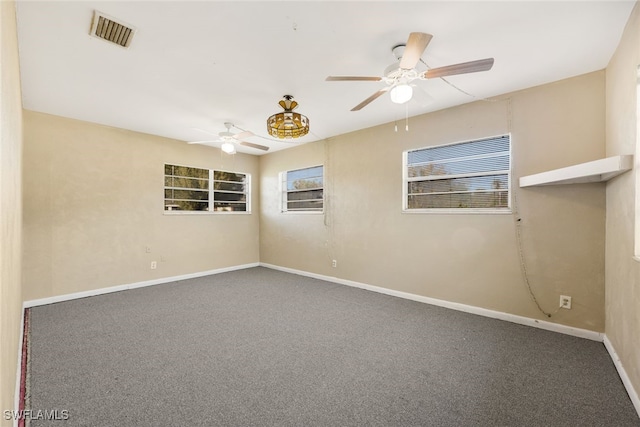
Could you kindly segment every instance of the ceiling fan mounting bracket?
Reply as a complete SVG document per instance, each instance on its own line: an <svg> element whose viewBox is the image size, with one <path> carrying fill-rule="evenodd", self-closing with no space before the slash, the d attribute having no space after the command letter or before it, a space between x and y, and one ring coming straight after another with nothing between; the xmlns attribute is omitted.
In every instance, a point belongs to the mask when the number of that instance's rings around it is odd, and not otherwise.
<svg viewBox="0 0 640 427"><path fill-rule="evenodd" d="M398 44L392 47L391 51L398 61L400 61L404 52L406 45L405 43L401 43L403 44Z"/></svg>

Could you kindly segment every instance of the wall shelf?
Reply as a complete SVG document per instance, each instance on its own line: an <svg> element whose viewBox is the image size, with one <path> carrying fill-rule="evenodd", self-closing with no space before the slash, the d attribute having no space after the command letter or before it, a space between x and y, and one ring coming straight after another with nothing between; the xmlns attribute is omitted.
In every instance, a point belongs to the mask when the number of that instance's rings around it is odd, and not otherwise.
<svg viewBox="0 0 640 427"><path fill-rule="evenodd" d="M620 155L602 159L531 175L520 177L519 181L520 187L566 184L591 183L596 182L604 182L633 168L633 155Z"/></svg>

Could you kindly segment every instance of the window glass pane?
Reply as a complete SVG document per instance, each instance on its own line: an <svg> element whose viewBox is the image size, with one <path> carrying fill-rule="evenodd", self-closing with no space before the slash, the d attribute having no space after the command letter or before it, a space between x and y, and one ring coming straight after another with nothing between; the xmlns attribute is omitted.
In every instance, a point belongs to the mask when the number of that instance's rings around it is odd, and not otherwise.
<svg viewBox="0 0 640 427"><path fill-rule="evenodd" d="M445 179L409 182L408 191L410 195L418 193L452 192L469 191L480 191L508 189L508 175L493 175L463 178Z"/></svg>
<svg viewBox="0 0 640 427"><path fill-rule="evenodd" d="M287 190L295 190L311 188L318 188L323 186L323 166L318 166L309 168L291 171L287 172Z"/></svg>
<svg viewBox="0 0 640 427"><path fill-rule="evenodd" d="M199 179L179 177L165 177L165 186L179 188L189 188L208 189L208 179Z"/></svg>
<svg viewBox="0 0 640 427"><path fill-rule="evenodd" d="M208 202L195 202L191 201L177 200L165 199L165 210L174 211L181 211L179 210L188 211L208 211Z"/></svg>
<svg viewBox="0 0 640 427"><path fill-rule="evenodd" d="M247 185L246 183L248 179L246 174L223 171L214 171L214 192L213 196L214 202L214 211L221 212L247 212Z"/></svg>
<svg viewBox="0 0 640 427"><path fill-rule="evenodd" d="M322 200L323 196L323 189L317 189L317 190L290 192L287 195L287 201L302 200Z"/></svg>
<svg viewBox="0 0 640 427"><path fill-rule="evenodd" d="M214 210L220 212L247 212L246 203L239 203L219 202L214 202Z"/></svg>
<svg viewBox="0 0 640 427"><path fill-rule="evenodd" d="M185 190L165 189L165 198L168 199L196 200L201 200L208 201L208 191L190 190Z"/></svg>
<svg viewBox="0 0 640 427"><path fill-rule="evenodd" d="M219 201L241 201L246 202L246 194L238 193L215 192L214 193L214 199L216 202Z"/></svg>
<svg viewBox="0 0 640 427"><path fill-rule="evenodd" d="M214 171L214 181L226 181L241 182L245 182L246 176L245 174L236 173L232 172L220 171Z"/></svg>
<svg viewBox="0 0 640 427"><path fill-rule="evenodd" d="M508 207L508 192L504 191L498 192L468 193L439 194L433 195L410 195L408 202L409 208L414 209L447 208L503 208Z"/></svg>
<svg viewBox="0 0 640 427"><path fill-rule="evenodd" d="M244 183L240 183L222 182L217 181L215 182L214 183L214 189L216 190L231 191L243 192L245 189L245 185Z"/></svg>
<svg viewBox="0 0 640 427"><path fill-rule="evenodd" d="M323 166L317 166L313 167L283 172L283 178L282 211L322 211L323 207Z"/></svg>
<svg viewBox="0 0 640 427"><path fill-rule="evenodd" d="M194 168L190 167L183 166L169 165L165 165L165 175L177 176L208 179L209 173L207 169Z"/></svg>
<svg viewBox="0 0 640 427"><path fill-rule="evenodd" d="M319 188L323 186L323 177L311 177L309 178L298 178L294 180L287 180L287 190L291 191L292 190L297 190L313 188Z"/></svg>
<svg viewBox="0 0 640 427"><path fill-rule="evenodd" d="M292 210L321 211L323 207L321 199L316 201L291 201L287 202L287 209Z"/></svg>
<svg viewBox="0 0 640 427"><path fill-rule="evenodd" d="M194 211L207 211L209 207L208 198L209 198L208 183L209 171L205 169L165 164L164 169L165 174L164 181L165 186L164 193L164 198L165 210Z"/></svg>

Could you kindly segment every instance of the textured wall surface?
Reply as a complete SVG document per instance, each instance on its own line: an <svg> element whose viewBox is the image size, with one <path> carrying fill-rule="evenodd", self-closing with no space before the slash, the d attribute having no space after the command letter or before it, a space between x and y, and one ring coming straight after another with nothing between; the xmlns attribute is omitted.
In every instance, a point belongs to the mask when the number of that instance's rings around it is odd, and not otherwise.
<svg viewBox="0 0 640 427"><path fill-rule="evenodd" d="M494 102L477 102L409 119L409 133L400 127L396 133L392 123L261 156L261 261L276 265L431 297L602 332L604 328L604 269L605 183L576 185L518 188L518 177L601 158L604 154L604 72L600 71L502 96ZM510 133L512 137L513 189L518 212L513 214L423 214L402 212L402 152L407 150ZM281 213L278 189L278 172L324 163L326 205L324 215ZM522 247L532 290L543 309L554 314L549 319L537 309L522 278L515 223L521 217ZM573 296L573 309L557 311L560 294ZM338 268L331 268L331 259L337 259Z"/></svg>
<svg viewBox="0 0 640 427"><path fill-rule="evenodd" d="M22 300L21 289L21 263L22 205L21 182L22 112L16 27L15 3L10 1L0 1L0 150L0 379L0 411L14 409L14 399L16 387L16 379L17 357L20 344L20 327ZM0 425L11 425L11 421L5 420L4 411L0 420Z"/></svg>
<svg viewBox="0 0 640 427"><path fill-rule="evenodd" d="M193 273L258 262L259 186L257 157L243 154L227 155L214 148L187 144L182 142L29 111L24 111L24 299L28 300ZM165 214L163 210L164 163L204 168L213 168L252 174L252 214ZM151 261L157 261L157 269L150 270Z"/></svg>
<svg viewBox="0 0 640 427"><path fill-rule="evenodd" d="M640 262L634 257L634 233L639 236L640 222L640 202L640 174L638 170L639 153L637 97L638 89L637 71L640 64L640 7L636 4L619 45L606 70L606 145L607 155L632 154L636 156L634 170L608 182L607 186L606 245L606 333L614 348L637 393L640 393Z"/></svg>

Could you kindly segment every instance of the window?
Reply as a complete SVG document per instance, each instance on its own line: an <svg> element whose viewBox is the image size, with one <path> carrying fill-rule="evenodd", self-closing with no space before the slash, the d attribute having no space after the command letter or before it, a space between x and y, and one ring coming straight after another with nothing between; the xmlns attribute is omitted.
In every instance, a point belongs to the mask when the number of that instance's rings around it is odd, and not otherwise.
<svg viewBox="0 0 640 427"><path fill-rule="evenodd" d="M171 165L165 165L165 187L164 192L165 206L165 210L203 211L207 211L209 206L209 171L205 169Z"/></svg>
<svg viewBox="0 0 640 427"><path fill-rule="evenodd" d="M510 135L495 137L427 148L405 152L403 160L404 182L404 211L423 211L440 212L444 211L469 212L510 211Z"/></svg>
<svg viewBox="0 0 640 427"><path fill-rule="evenodd" d="M281 173L282 195L282 212L323 212L323 165L284 172Z"/></svg>
<svg viewBox="0 0 640 427"><path fill-rule="evenodd" d="M164 207L165 211L235 212L250 212L249 194L250 182L250 174L197 168L165 164Z"/></svg>

